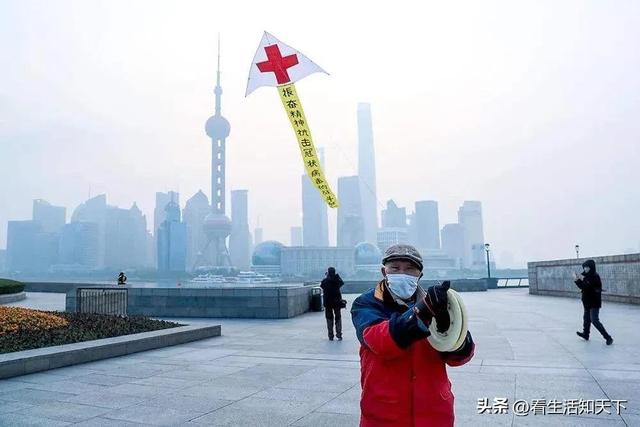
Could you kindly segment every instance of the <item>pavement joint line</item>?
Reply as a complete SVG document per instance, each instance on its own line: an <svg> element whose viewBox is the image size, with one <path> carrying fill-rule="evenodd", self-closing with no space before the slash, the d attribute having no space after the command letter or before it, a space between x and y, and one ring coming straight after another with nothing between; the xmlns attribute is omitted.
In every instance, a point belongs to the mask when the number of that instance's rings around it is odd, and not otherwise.
<svg viewBox="0 0 640 427"><path fill-rule="evenodd" d="M546 366L524 365L512 365L506 364L508 365L500 364L484 364L482 362L480 366L490 367L513 368L524 368L547 369L572 369L565 366L552 366L554 365ZM630 370L627 372L637 372L634 370Z"/></svg>
<svg viewBox="0 0 640 427"><path fill-rule="evenodd" d="M246 398L245 396L245 398L235 401L231 401L225 405L205 413L199 415L195 417L188 420L190 422L191 422L197 419L205 416L231 405L242 400Z"/></svg>
<svg viewBox="0 0 640 427"><path fill-rule="evenodd" d="M585 367L585 369L598 386L603 393L607 398L607 399L611 400L611 398L604 389L601 385L599 381L597 379L589 369ZM620 418L624 425L628 427L627 423L622 416L622 412L618 413L620 414L617 414L619 418Z"/></svg>
<svg viewBox="0 0 640 427"><path fill-rule="evenodd" d="M302 375L307 372L301 372L300 374L296 375L291 378L284 379L280 383L276 383L276 384L257 391L240 399L231 402L221 407L200 415L196 417L189 420L189 421L193 421L197 419L205 416L214 412L218 411L218 410L231 405L235 403L240 402L249 398L270 388L278 387L277 385ZM250 369L252 367L248 367L238 372ZM234 375L232 374L222 376L224 377Z"/></svg>
<svg viewBox="0 0 640 427"><path fill-rule="evenodd" d="M517 375L515 375L514 378L514 399L517 399ZM511 427L513 427L515 422L515 414L512 410L511 412Z"/></svg>
<svg viewBox="0 0 640 427"><path fill-rule="evenodd" d="M340 413L318 411L316 410L320 408L339 398L349 391L358 386L360 384L355 384L355 385L349 388L338 395L332 399L320 404L316 407L309 413L304 415L291 423L288 425L292 425L296 423L307 416L313 413L339 414L342 414Z"/></svg>
<svg viewBox="0 0 640 427"><path fill-rule="evenodd" d="M596 384L598 387L606 397L607 399L611 400L611 398L606 392L599 382L593 374L578 357L559 340L552 336L554 335L549 335L553 341L554 341L576 360L581 367L586 371ZM617 414L620 419L624 425L628 427L627 423L622 416L622 413ZM516 378L517 381L517 375Z"/></svg>
<svg viewBox="0 0 640 427"><path fill-rule="evenodd" d="M639 372L640 370L640 364L637 369L628 369L618 368L614 369L610 368L587 368L593 371L613 371L611 370L626 372Z"/></svg>
<svg viewBox="0 0 640 427"><path fill-rule="evenodd" d="M327 358L321 358L299 357L295 357L273 356L257 356L241 354L235 354L233 355L245 357L260 358L274 359L287 360L298 360L321 361L343 362L354 363L358 363L361 361L357 360L331 359Z"/></svg>

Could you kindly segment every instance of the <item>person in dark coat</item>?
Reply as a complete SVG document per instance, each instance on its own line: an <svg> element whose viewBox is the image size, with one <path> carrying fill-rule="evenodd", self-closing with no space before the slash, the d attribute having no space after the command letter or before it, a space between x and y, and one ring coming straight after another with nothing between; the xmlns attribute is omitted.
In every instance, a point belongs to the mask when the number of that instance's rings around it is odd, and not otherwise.
<svg viewBox="0 0 640 427"><path fill-rule="evenodd" d="M582 264L583 270L582 274L575 274L575 283L577 287L581 289L584 312L583 317L583 332L576 332L578 336L586 340L589 339L591 323L598 330L606 341L607 346L613 344L613 339L608 333L602 324L599 319L599 313L601 306L602 281L596 270L596 265L594 260L587 260Z"/></svg>
<svg viewBox="0 0 640 427"><path fill-rule="evenodd" d="M327 325L329 340L333 341L334 337L334 318L335 320L335 335L338 340L342 340L342 323L341 319L342 299L342 295L340 289L344 283L340 276L336 272L334 267L329 267L327 271L326 276L321 283L321 287L323 291L323 304L325 308L325 314Z"/></svg>

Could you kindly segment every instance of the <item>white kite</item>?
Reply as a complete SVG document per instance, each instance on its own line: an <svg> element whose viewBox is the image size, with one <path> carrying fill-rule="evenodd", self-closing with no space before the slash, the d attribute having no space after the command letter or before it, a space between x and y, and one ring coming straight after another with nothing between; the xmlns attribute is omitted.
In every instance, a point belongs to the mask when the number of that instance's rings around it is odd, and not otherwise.
<svg viewBox="0 0 640 427"><path fill-rule="evenodd" d="M336 209L339 204L324 175L313 142L310 130L294 84L297 81L309 75L318 72L329 74L303 54L282 42L269 33L265 32L251 64L245 97L258 88L264 86L277 87L283 105L297 138L303 162L309 178L315 187L319 190L328 206Z"/></svg>

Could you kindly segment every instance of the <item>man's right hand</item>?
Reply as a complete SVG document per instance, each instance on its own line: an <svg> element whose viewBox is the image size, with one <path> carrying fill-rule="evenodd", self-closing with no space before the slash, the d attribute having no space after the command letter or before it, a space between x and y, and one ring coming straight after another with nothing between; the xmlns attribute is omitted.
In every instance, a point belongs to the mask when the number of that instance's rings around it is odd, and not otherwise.
<svg viewBox="0 0 640 427"><path fill-rule="evenodd" d="M428 324L420 325L420 321L415 315L415 309L410 309L401 314L396 314L394 313L389 321L389 330L392 337L401 349L407 348L414 342L418 340L423 339L429 336L430 332L428 328Z"/></svg>

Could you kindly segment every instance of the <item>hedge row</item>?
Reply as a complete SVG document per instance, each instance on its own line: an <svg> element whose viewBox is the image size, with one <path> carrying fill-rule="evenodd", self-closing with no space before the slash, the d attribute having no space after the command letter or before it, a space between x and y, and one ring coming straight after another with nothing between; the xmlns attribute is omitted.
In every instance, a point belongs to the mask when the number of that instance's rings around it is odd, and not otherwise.
<svg viewBox="0 0 640 427"><path fill-rule="evenodd" d="M61 317L50 313L20 307L0 306L0 336L13 333L22 332L36 332L41 330L62 328L68 326L68 321Z"/></svg>
<svg viewBox="0 0 640 427"><path fill-rule="evenodd" d="M10 294L19 293L24 290L24 284L20 282L8 279L0 278L0 294Z"/></svg>

